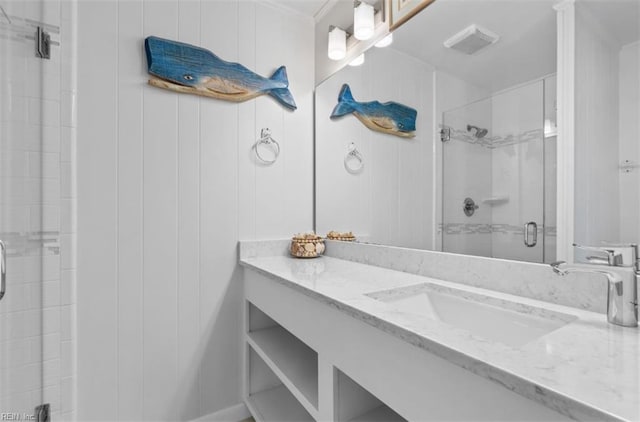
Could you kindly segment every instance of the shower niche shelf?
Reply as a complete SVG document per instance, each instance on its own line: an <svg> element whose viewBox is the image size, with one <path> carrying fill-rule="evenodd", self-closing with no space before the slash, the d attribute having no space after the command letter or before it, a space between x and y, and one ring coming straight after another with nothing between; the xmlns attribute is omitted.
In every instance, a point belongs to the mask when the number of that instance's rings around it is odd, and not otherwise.
<svg viewBox="0 0 640 422"><path fill-rule="evenodd" d="M307 414L317 416L318 410L318 354L312 349L249 302L249 330L246 336L246 340L253 354L264 364L279 383ZM264 376L265 371L254 371L254 365L250 365L250 383L261 382L260 378ZM300 420L298 419L273 419L267 418L263 420ZM280 394L284 396L284 392L273 392L269 394ZM255 364L255 360L252 356L251 364Z"/></svg>

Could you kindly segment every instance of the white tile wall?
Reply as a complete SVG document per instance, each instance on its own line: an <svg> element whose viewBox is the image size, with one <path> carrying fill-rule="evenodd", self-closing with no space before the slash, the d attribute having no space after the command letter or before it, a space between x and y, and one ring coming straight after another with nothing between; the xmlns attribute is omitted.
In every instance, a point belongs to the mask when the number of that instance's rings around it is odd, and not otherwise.
<svg viewBox="0 0 640 422"><path fill-rule="evenodd" d="M491 224L493 208L484 206L480 201L484 198L491 196L492 151L482 146L461 142L454 133L450 142L441 143L443 171L442 223L446 226L450 224L461 224L482 225ZM470 103L458 104L454 109L445 110L440 116L444 126L451 127L453 131L466 131L466 126L469 124L492 131L492 110L490 98ZM468 234L451 234L445 229L442 238L442 251L476 255L492 256L491 234L485 231ZM479 207L469 218L463 213L462 204L467 197L473 199ZM468 83L453 78L451 85L442 86L439 96L446 96L452 85L455 92L455 85L461 85L474 92Z"/></svg>
<svg viewBox="0 0 640 422"><path fill-rule="evenodd" d="M509 195L508 202L494 206L483 205L492 208L492 224L506 224L518 228L522 228L524 223L533 221L542 229L544 222L544 182L545 158L543 146L544 96L544 88L542 79L495 95L491 98L492 116L492 132L489 136L504 136L521 134L528 131L539 131L536 136L528 141L500 147L491 150L492 162L491 196ZM497 231L492 234L492 257L537 262L543 262L544 242L542 230L538 235L537 244L533 247L524 246L523 233L512 230L505 232ZM546 164L552 167L556 164L551 162Z"/></svg>
<svg viewBox="0 0 640 422"><path fill-rule="evenodd" d="M487 97L491 94L488 89L475 86L454 76L442 71L435 71L436 110L435 117L438 131L444 120L444 113ZM445 200L443 189L443 177L444 173L442 155L443 157L443 143L439 141L439 136L434 140L435 157L433 164L435 171L435 186L436 192L433 212L435 216L433 223L435 226L443 221L443 204ZM438 232L434 237L433 250L443 250L442 237ZM479 236L476 240L476 248L486 247L487 241L483 236ZM462 245L454 245L454 247L462 248Z"/></svg>
<svg viewBox="0 0 640 422"><path fill-rule="evenodd" d="M78 296L78 420L190 420L240 402L240 287L236 253L238 239L281 237L312 228L313 128L313 20L273 8L265 2L184 0L108 1L80 2L78 9L78 233L78 259L77 284L63 280L61 293L77 287ZM143 46L144 37L151 34L207 47L225 60L240 62L261 75L270 75L279 65L286 65L292 92L299 107L295 112L287 111L267 96L239 104L174 93L148 86ZM263 127L269 127L283 152L273 166L258 166L250 149Z"/></svg>
<svg viewBox="0 0 640 422"><path fill-rule="evenodd" d="M545 169L555 167L555 154L543 155L543 80L536 80L495 94L481 101L473 102L444 112L444 124L465 133L467 123L488 129L487 139L506 139L526 133L530 134L524 142L500 144L495 143L493 148L454 139L444 145L444 191L443 204L445 231L443 238L443 251L491 257L538 262L543 262L544 238L543 223L555 220L555 178L551 179L553 189L548 197L548 208L552 210L547 221L543 208ZM522 228L523 224L530 221L537 222L539 229L537 246L531 248L524 246ZM464 215L461 204L465 197L472 197L479 207L471 217ZM496 205L484 204L483 199L503 196L507 201ZM555 257L554 245L550 245L550 256ZM445 96L448 91L452 83L442 89ZM546 148L555 148L554 142ZM555 95L554 89L549 95ZM554 110L549 110L555 117Z"/></svg>
<svg viewBox="0 0 640 422"><path fill-rule="evenodd" d="M70 41L73 1L67 0L63 9L59 0L29 1L8 0L2 3L9 15L31 19L60 27L61 34L52 34L53 40L62 41L61 46L53 46L51 61L34 58L31 42L2 41L2 65L9 64L0 75L2 86L2 152L12 152L8 159L2 159L2 179L14 190L7 195L1 195L11 203L10 212L3 217L0 232L10 231L24 241L25 249L14 248L8 261L10 288L0 307L2 364L2 387L0 391L0 409L22 412L32 412L35 405L49 401L54 421L72 417L73 402L60 394L63 378L67 378L66 392L73 392L73 373L62 373L60 368L74 366L69 353L61 354L62 338L71 344L75 336L73 312L61 306L76 303L68 276L62 283L61 267L72 271L74 247L74 193L67 186L72 179L63 177L64 169L72 168L72 139L60 116L69 116L61 86L73 86L71 75L60 70L64 67L70 67L73 45ZM61 202L61 192L66 192L67 202ZM60 241L61 232L66 236L65 241ZM33 239L43 239L43 246ZM72 352L67 345L65 352Z"/></svg>

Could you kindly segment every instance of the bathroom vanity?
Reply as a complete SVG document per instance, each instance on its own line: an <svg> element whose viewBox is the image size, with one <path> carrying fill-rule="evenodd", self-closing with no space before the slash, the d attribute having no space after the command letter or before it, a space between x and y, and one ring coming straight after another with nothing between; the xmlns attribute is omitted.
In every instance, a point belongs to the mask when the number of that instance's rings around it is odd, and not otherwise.
<svg viewBox="0 0 640 422"><path fill-rule="evenodd" d="M606 304L606 283L598 277L557 278L548 266L382 246L328 242L327 256L308 260L292 258L286 255L287 241L240 242L240 261L244 268L245 312L245 346L244 399L256 421L321 421L562 420L640 420L640 339L638 329L618 327L607 323L602 305ZM536 288L526 288L531 276L541 279Z"/></svg>

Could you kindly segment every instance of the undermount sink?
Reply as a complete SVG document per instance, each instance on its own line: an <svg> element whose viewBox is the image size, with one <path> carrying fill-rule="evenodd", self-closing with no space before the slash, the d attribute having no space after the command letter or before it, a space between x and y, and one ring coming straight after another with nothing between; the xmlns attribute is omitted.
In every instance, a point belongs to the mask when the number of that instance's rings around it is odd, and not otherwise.
<svg viewBox="0 0 640 422"><path fill-rule="evenodd" d="M441 322L467 331L476 336L514 347L520 347L555 330L575 320L574 316L467 291L428 283L371 293L366 295L388 304L395 310Z"/></svg>

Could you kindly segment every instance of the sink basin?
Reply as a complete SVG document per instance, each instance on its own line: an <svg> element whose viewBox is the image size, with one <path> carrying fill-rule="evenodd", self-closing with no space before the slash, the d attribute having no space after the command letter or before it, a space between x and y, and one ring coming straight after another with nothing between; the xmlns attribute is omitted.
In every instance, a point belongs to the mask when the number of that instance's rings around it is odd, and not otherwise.
<svg viewBox="0 0 640 422"><path fill-rule="evenodd" d="M476 336L514 347L520 347L555 330L556 330L578 318L574 316L493 297L428 283L366 294L372 298L387 303L395 310L444 323L467 331Z"/></svg>

